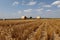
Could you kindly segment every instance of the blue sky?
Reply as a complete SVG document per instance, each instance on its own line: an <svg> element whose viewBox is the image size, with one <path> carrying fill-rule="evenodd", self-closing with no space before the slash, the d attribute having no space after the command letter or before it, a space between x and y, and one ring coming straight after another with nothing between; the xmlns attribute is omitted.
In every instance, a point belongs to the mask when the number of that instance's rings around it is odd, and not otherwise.
<svg viewBox="0 0 60 40"><path fill-rule="evenodd" d="M47 18L60 18L60 0L0 0L0 18L20 18L21 16L25 16L29 17L30 16L34 17L39 16Z"/></svg>

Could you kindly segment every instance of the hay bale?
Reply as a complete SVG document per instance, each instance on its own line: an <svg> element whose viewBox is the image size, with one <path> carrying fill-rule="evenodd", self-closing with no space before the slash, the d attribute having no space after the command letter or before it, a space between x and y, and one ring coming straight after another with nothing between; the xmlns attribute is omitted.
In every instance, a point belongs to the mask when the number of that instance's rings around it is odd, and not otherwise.
<svg viewBox="0 0 60 40"><path fill-rule="evenodd" d="M35 18L39 19L42 17L38 16Z"/></svg>
<svg viewBox="0 0 60 40"><path fill-rule="evenodd" d="M3 18L3 22L4 21L7 19Z"/></svg>
<svg viewBox="0 0 60 40"><path fill-rule="evenodd" d="M21 19L26 19L27 17L26 16L22 16Z"/></svg>

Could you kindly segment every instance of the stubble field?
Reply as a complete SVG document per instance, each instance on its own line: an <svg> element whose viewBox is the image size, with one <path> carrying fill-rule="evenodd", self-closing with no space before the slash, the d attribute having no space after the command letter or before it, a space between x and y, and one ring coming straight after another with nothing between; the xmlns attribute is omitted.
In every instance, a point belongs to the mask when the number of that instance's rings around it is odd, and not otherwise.
<svg viewBox="0 0 60 40"><path fill-rule="evenodd" d="M27 19L25 20L0 20L0 40L60 40L60 19Z"/></svg>

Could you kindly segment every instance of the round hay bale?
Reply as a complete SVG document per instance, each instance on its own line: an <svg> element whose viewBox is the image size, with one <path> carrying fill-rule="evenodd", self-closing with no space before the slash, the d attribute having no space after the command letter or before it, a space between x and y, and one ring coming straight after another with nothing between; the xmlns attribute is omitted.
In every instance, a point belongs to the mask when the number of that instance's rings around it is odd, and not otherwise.
<svg viewBox="0 0 60 40"><path fill-rule="evenodd" d="M26 16L22 16L21 19L26 19L27 17Z"/></svg>
<svg viewBox="0 0 60 40"><path fill-rule="evenodd" d="M5 21L5 18L3 18L3 21Z"/></svg>
<svg viewBox="0 0 60 40"><path fill-rule="evenodd" d="M38 16L35 18L39 19L42 17Z"/></svg>

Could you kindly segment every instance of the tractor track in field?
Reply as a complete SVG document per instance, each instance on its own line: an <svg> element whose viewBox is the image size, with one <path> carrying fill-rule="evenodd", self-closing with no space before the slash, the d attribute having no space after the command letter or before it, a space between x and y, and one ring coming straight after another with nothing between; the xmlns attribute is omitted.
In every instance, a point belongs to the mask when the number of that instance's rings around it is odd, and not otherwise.
<svg viewBox="0 0 60 40"><path fill-rule="evenodd" d="M32 39L34 35L35 36L37 32L43 25L42 24L44 23L41 23L33 32L29 34L28 38L25 40L32 40L31 37ZM40 28L40 26L41 26L41 27Z"/></svg>

